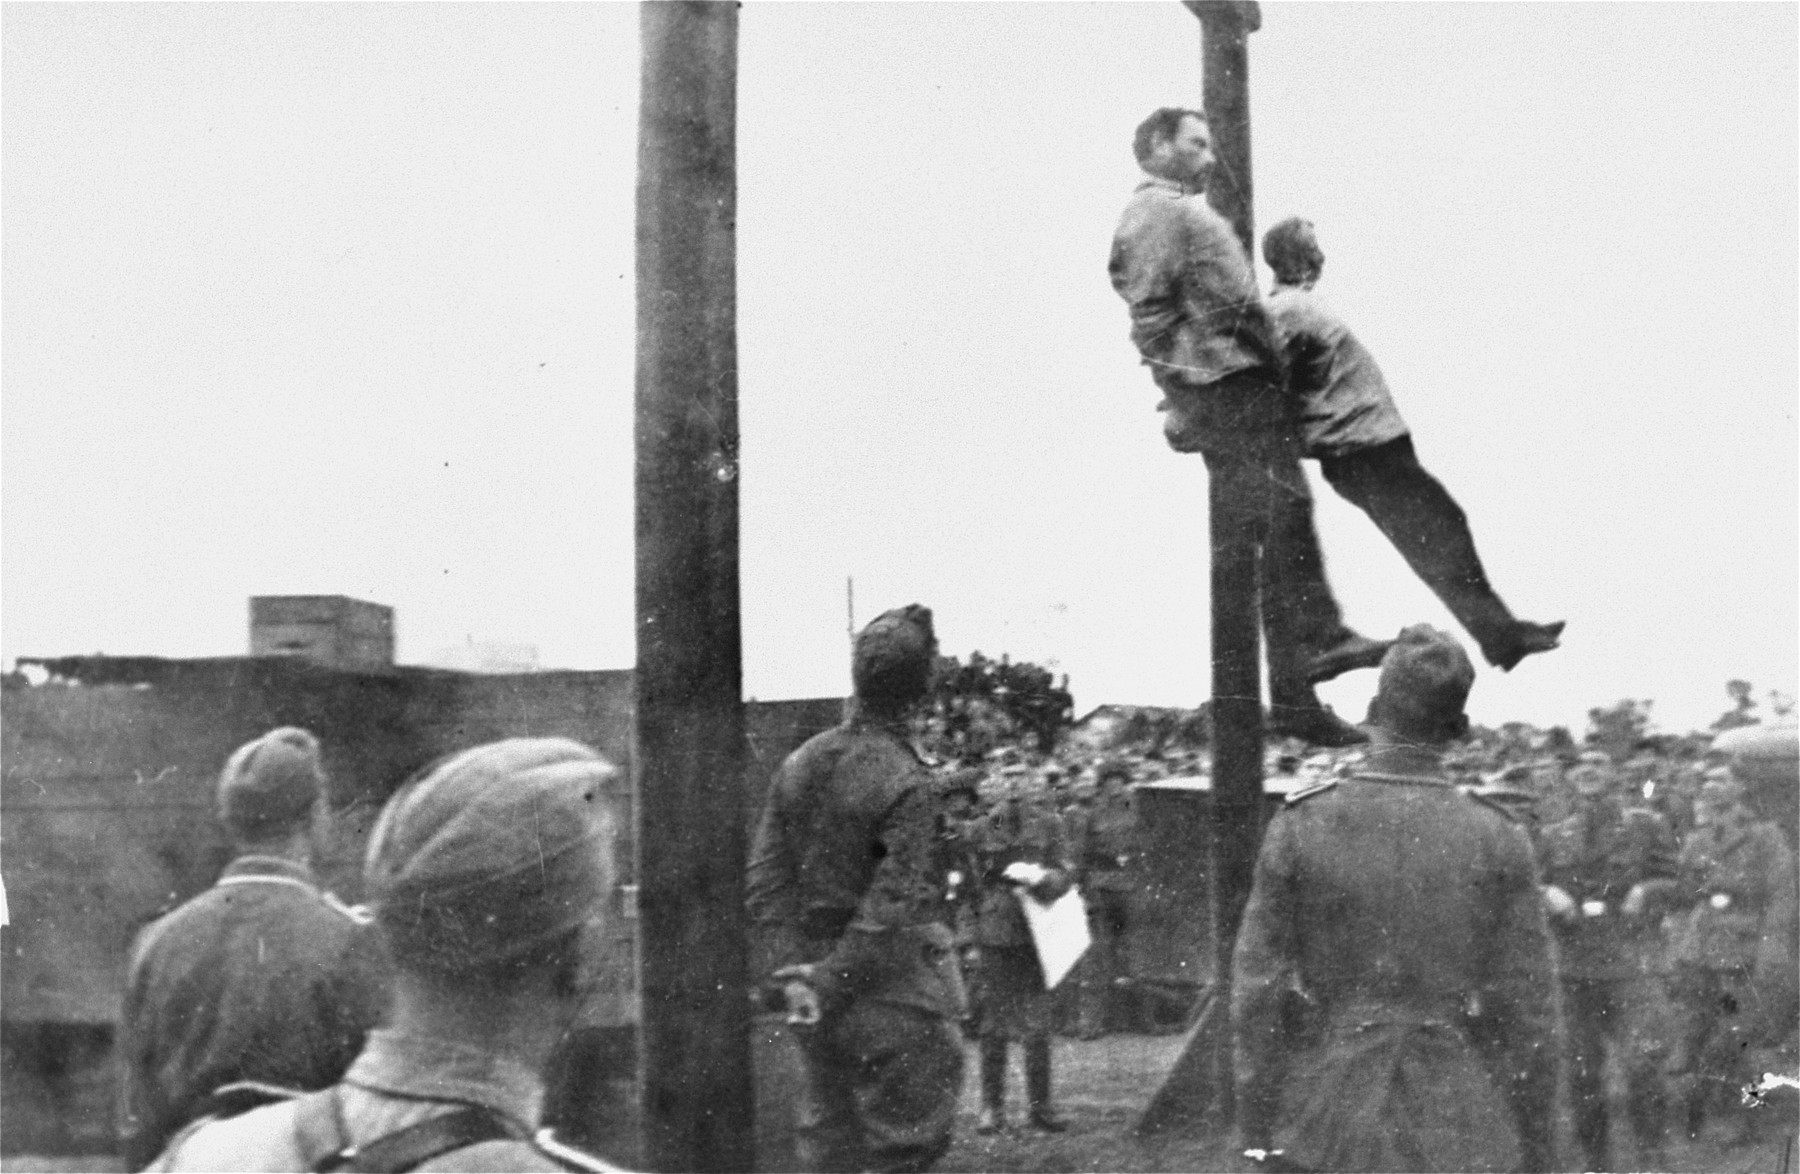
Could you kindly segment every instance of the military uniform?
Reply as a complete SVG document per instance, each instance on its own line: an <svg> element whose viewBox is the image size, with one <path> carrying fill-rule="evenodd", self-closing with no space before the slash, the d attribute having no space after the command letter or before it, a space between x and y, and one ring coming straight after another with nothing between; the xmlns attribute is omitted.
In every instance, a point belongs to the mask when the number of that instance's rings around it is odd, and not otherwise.
<svg viewBox="0 0 1800 1174"><path fill-rule="evenodd" d="M604 932L607 900L613 890L616 819L601 790L615 769L589 748L562 738L518 738L465 750L409 780L390 798L370 835L363 871L374 917L393 962L397 992L388 1026L373 1033L341 1082L301 1096L263 1088L219 1090L220 1113L179 1135L151 1169L270 1171L528 1170L611 1169L538 1134L543 1075L560 1029L573 1020L581 1002L583 938ZM243 1099L259 1097L273 1102L247 1111Z"/></svg>
<svg viewBox="0 0 1800 1174"><path fill-rule="evenodd" d="M121 1019L123 1072L122 1105L125 1160L135 1169L150 1161L181 1126L201 1115L206 1098L221 1084L251 1080L302 1090L322 1088L336 1080L355 1057L385 1007L386 991L380 942L366 921L319 889L306 865L272 857L242 856L229 865L214 887L141 931L132 951Z"/></svg>
<svg viewBox="0 0 1800 1174"><path fill-rule="evenodd" d="M1683 846L1679 860L1682 894L1696 899L1673 925L1671 993L1679 1010L1669 1069L1686 1104L1688 1132L1696 1134L1707 1109L1734 1105L1742 1085L1752 1078L1750 1051L1771 1043L1769 1027L1792 1022L1793 981L1790 928L1795 913L1795 858L1778 826L1743 813L1739 821L1697 825Z"/></svg>
<svg viewBox="0 0 1800 1174"><path fill-rule="evenodd" d="M1553 956L1529 840L1502 810L1454 789L1441 772L1389 775L1369 770L1297 794L1268 826L1232 962L1238 1118L1247 1145L1281 1148L1300 1168L1335 1171L1490 1171L1550 1169L1555 1073L1556 997Z"/></svg>
<svg viewBox="0 0 1800 1174"><path fill-rule="evenodd" d="M798 1029L803 1071L798 1144L801 1161L812 1170L923 1170L948 1150L964 1059L952 1022L966 1012L950 928L945 922L936 830L938 805L928 773L900 724L858 715L808 741L786 759L773 780L755 836L748 877L748 906L770 971L805 962L813 964L824 1013L820 1024Z"/></svg>
<svg viewBox="0 0 1800 1174"><path fill-rule="evenodd" d="M1569 816L1543 830L1544 881L1569 897L1565 909L1551 921L1559 946L1559 969L1567 1034L1570 1094L1576 1132L1590 1169L1615 1169L1610 1149L1604 1069L1609 1040L1626 1078L1628 1107L1641 1166L1660 1163L1668 1104L1660 1068L1667 1048L1666 1006L1662 994L1666 964L1659 919L1666 905L1648 895L1656 888L1672 891L1677 849L1668 826L1657 813L1643 808L1626 808L1609 795L1586 796ZM1634 888L1640 895L1628 907Z"/></svg>
<svg viewBox="0 0 1800 1174"><path fill-rule="evenodd" d="M1129 979L1127 962L1123 954L1123 937L1129 923L1129 904L1135 885L1133 869L1139 851L1136 815L1128 792L1114 797L1099 796L1091 807L1084 808L1071 826L1077 872L1075 878L1086 900L1091 941L1090 950L1080 965L1080 1033L1083 1038L1094 1038L1106 1032L1113 993L1120 981Z"/></svg>
<svg viewBox="0 0 1800 1174"><path fill-rule="evenodd" d="M1007 797L976 823L971 833L978 862L978 892L972 937L979 958L974 984L979 1020L983 1105L994 1127L1003 1109L1007 1040L1021 1040L1024 1049L1028 1099L1034 1119L1058 1127L1050 1108L1052 1004L1039 958L1012 882L1004 878L1006 869L1017 862L1046 868L1047 876L1033 889L1040 899L1055 899L1068 889L1073 870L1064 827L1058 816L1016 797Z"/></svg>

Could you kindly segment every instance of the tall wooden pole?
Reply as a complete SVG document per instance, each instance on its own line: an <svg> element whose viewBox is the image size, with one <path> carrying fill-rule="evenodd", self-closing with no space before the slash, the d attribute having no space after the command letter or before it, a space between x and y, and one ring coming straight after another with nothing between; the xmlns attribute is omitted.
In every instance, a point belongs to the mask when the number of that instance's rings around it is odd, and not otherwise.
<svg viewBox="0 0 1800 1174"><path fill-rule="evenodd" d="M1211 979L1199 1014L1175 1062L1136 1123L1140 1136L1199 1125L1217 1133L1229 1132L1234 1122L1229 962L1251 886L1261 833L1263 735L1259 646L1258 567L1261 554L1251 520L1234 504L1262 491L1237 479L1260 474L1247 467L1232 471L1209 470L1213 779L1212 814L1206 847L1210 875ZM1203 35L1203 98L1217 164L1206 193L1213 207L1231 223L1249 258L1254 257L1247 79L1247 34L1260 26L1260 10L1254 0L1182 0L1201 22Z"/></svg>
<svg viewBox="0 0 1800 1174"><path fill-rule="evenodd" d="M1258 544L1233 501L1254 490L1216 473L1209 477L1213 683L1213 819L1211 850L1214 1004L1221 1026L1213 1052L1215 1114L1222 1126L1233 1119L1229 1018L1230 957L1249 892L1261 830L1263 736L1259 655ZM1217 162L1207 193L1210 202L1233 226L1249 257L1253 259L1253 218L1247 73L1247 35L1261 24L1257 4L1217 0L1185 0L1203 25L1204 101Z"/></svg>
<svg viewBox="0 0 1800 1174"><path fill-rule="evenodd" d="M743 901L745 846L742 783L745 760L738 561L738 454L735 315L735 108L737 4L682 1L641 6L642 63L637 202L636 552L637 651L634 759L638 778L644 1158L657 1171L743 1171L753 1166L755 1132L749 1040L748 956Z"/></svg>

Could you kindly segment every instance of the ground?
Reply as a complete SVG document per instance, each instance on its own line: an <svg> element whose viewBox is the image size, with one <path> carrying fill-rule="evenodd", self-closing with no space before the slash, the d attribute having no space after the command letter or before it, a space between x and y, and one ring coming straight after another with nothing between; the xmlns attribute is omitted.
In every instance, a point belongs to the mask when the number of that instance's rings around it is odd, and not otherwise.
<svg viewBox="0 0 1800 1174"><path fill-rule="evenodd" d="M1141 1142L1132 1135L1133 1123L1181 1049L1181 1036L1114 1035L1092 1042L1056 1039L1053 1062L1056 1102L1072 1129L1053 1136L1021 1128L1023 1076L1015 1048L1007 1084L1013 1129L987 1138L975 1133L979 1103L975 1075L975 1054L971 1046L955 1145L936 1169L947 1174L1072 1174L1076 1172L1170 1172L1250 1170L1250 1166L1220 1140L1184 1135ZM1797 1125L1792 1101L1772 1104L1766 1112L1788 1114L1786 1124L1772 1118L1763 1123L1764 1140L1730 1144L1710 1135L1695 1143L1672 1143L1667 1154L1674 1171L1716 1174L1786 1174L1797 1169L1793 1136ZM15 1154L0 1161L0 1171L116 1171L122 1168L112 1156L43 1157ZM1573 1155L1564 1130L1564 1155ZM1623 1115L1615 1113L1615 1120L1622 1129Z"/></svg>
<svg viewBox="0 0 1800 1174"><path fill-rule="evenodd" d="M1073 1172L1164 1172L1248 1170L1254 1168L1218 1139L1179 1137L1141 1141L1132 1136L1132 1125L1181 1049L1182 1036L1114 1036L1091 1042L1057 1039L1053 1062L1056 1101L1072 1129L1056 1136L1020 1128L1022 1075L1015 1050L1007 1087L1014 1129L996 1137L983 1137L974 1133L979 1106L972 1049L955 1144L936 1170L986 1174ZM1671 1143L1667 1155L1672 1170L1686 1172L1785 1174L1796 1169L1793 1135L1797 1127L1791 1105L1764 1111L1789 1113L1785 1131L1777 1121L1764 1122L1763 1131L1772 1140L1729 1145L1710 1135L1694 1143ZM1615 1129L1625 1129L1623 1113L1614 1112ZM1574 1157L1564 1130L1564 1156Z"/></svg>

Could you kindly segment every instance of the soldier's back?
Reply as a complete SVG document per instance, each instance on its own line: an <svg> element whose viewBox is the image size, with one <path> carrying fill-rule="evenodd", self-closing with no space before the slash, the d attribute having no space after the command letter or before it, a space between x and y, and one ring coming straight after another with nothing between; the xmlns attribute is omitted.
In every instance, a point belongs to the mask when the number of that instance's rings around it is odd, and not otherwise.
<svg viewBox="0 0 1800 1174"><path fill-rule="evenodd" d="M1296 872L1307 879L1297 894L1302 976L1316 997L1325 1001L1375 988L1393 992L1461 992L1479 983L1491 960L1491 934L1506 893L1532 883L1530 849L1523 832L1498 813L1444 785L1384 783L1354 778L1276 817L1287 829Z"/></svg>
<svg viewBox="0 0 1800 1174"><path fill-rule="evenodd" d="M304 869L258 858L240 858L228 868L218 884L144 930L133 949L122 1014L126 1148L134 1161L148 1160L177 1128L196 1115L203 1099L220 1085L247 1079L297 1089L317 1089L336 1080L355 1056L385 1006L386 960L373 929L312 885Z"/></svg>

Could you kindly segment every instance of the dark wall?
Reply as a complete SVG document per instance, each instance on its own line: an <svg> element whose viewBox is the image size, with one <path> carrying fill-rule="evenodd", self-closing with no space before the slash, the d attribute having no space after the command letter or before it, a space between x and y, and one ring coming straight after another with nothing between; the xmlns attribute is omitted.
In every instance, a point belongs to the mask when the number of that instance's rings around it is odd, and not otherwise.
<svg viewBox="0 0 1800 1174"><path fill-rule="evenodd" d="M0 697L0 856L12 924L0 933L0 1005L7 1021L112 1022L130 941L140 927L208 886L230 855L213 815L216 774L233 749L279 724L303 725L320 737L337 821L319 872L328 887L348 900L359 900L361 848L382 802L407 777L443 755L504 736L565 736L590 744L623 768L617 800L625 810L619 857L629 871L633 863L631 773L632 676L629 670L488 675L405 668L370 673L329 669L291 657L166 660L151 658L69 658L41 662L56 675L50 684L24 688L14 676ZM801 741L840 720L842 700L820 699L747 705L746 816L756 810L775 766ZM620 979L632 972L631 924L621 918ZM612 1014L635 1019L635 1009L617 1006Z"/></svg>
<svg viewBox="0 0 1800 1174"><path fill-rule="evenodd" d="M362 846L382 802L412 774L445 754L506 736L567 736L593 746L623 769L615 798L624 810L621 885L633 884L632 675L628 670L485 675L410 668L356 672L280 657L183 660L95 657L41 661L53 680L35 688L10 674L0 695L0 861L12 924L0 930L0 1113L5 1151L96 1153L111 1148L111 1039L130 943L142 926L210 885L231 854L213 815L217 772L234 748L278 725L310 728L321 739L337 830L318 868L326 885L348 900L359 899ZM745 817L758 808L770 776L785 754L841 718L841 699L751 703L746 708ZM616 1048L637 1021L635 921L621 917L584 1024Z"/></svg>

